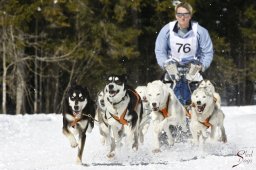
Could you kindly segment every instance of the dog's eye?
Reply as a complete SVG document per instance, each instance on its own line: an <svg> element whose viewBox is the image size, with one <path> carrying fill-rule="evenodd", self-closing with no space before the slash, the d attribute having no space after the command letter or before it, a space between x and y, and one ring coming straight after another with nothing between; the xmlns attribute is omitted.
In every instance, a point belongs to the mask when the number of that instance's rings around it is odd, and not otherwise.
<svg viewBox="0 0 256 170"><path fill-rule="evenodd" d="M113 81L113 77L109 77L108 80L109 81Z"/></svg>
<svg viewBox="0 0 256 170"><path fill-rule="evenodd" d="M147 95L151 96L153 95L149 94Z"/></svg>
<svg viewBox="0 0 256 170"><path fill-rule="evenodd" d="M156 95L159 96L161 94L159 93Z"/></svg>
<svg viewBox="0 0 256 170"><path fill-rule="evenodd" d="M75 96L71 96L70 98L72 101L75 100Z"/></svg>
<svg viewBox="0 0 256 170"><path fill-rule="evenodd" d="M119 80L115 80L115 82L116 84L121 85L123 83Z"/></svg>

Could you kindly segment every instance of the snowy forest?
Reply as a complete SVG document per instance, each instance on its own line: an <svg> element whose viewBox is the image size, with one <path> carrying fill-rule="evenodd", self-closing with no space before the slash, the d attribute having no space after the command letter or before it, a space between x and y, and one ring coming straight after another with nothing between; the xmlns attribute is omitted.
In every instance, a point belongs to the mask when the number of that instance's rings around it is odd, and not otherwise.
<svg viewBox="0 0 256 170"><path fill-rule="evenodd" d="M159 79L163 72L156 62L154 51L155 39L161 28L166 24L174 19L174 7L171 0L0 0L0 60L2 64L0 65L1 107L0 113L16 114L33 113L58 113L66 90L71 81L75 80L80 84L88 87L92 96L96 96L97 92L103 88L105 83L105 77L110 73L124 73L128 75L130 84L135 87L139 85L144 85L151 81ZM214 59L210 67L204 74L204 78L209 79L215 84L216 90L220 93L223 100L223 105L235 105L239 106L256 104L256 0L187 0L194 8L193 20L197 21L209 31L214 47Z"/></svg>

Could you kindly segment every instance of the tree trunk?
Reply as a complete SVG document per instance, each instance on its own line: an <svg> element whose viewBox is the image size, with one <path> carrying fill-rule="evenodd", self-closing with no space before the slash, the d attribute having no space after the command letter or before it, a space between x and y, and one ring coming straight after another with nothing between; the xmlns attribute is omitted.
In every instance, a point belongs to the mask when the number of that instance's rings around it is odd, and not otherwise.
<svg viewBox="0 0 256 170"><path fill-rule="evenodd" d="M22 112L23 102L25 87L25 75L24 64L23 62L19 62L20 58L23 57L23 53L22 53L20 48L19 50L16 46L16 41L14 37L13 27L11 25L10 30L11 42L13 54L14 54L15 61L17 61L16 66L16 114L21 114ZM20 34L20 39L22 39L22 37Z"/></svg>
<svg viewBox="0 0 256 170"><path fill-rule="evenodd" d="M39 93L38 89L39 91L38 86L38 61L37 59L38 55L38 51L36 47L35 49L35 53L34 68L34 113L38 113L38 91ZM35 43L37 43L38 29L38 21L36 18L36 23L35 32L36 34L35 39Z"/></svg>
<svg viewBox="0 0 256 170"><path fill-rule="evenodd" d="M53 104L54 108L53 109L55 110L52 110L56 113L58 109L59 97L58 99L59 91L59 77L56 78L55 88L54 101L53 100L54 106Z"/></svg>
<svg viewBox="0 0 256 170"><path fill-rule="evenodd" d="M3 69L2 84L2 113L6 114L7 113L6 104L6 77L7 73L6 60L6 51L4 38L2 43L3 47Z"/></svg>

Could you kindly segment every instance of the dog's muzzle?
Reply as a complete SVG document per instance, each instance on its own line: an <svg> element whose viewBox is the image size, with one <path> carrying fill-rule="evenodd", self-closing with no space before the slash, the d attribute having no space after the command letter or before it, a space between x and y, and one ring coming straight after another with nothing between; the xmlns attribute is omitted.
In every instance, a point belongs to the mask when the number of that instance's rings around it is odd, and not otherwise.
<svg viewBox="0 0 256 170"><path fill-rule="evenodd" d="M157 107L157 103L153 103L151 104L152 106L152 110L154 111L158 111L159 109L159 107Z"/></svg>
<svg viewBox="0 0 256 170"><path fill-rule="evenodd" d="M204 110L206 106L206 104L202 104L204 105L196 105L197 111L200 113L202 113Z"/></svg>
<svg viewBox="0 0 256 170"><path fill-rule="evenodd" d="M109 90L109 93L111 97L113 97L120 92L118 91L120 90L113 91L115 90Z"/></svg>
<svg viewBox="0 0 256 170"><path fill-rule="evenodd" d="M81 112L79 111L73 111L73 116L77 118L81 116Z"/></svg>
<svg viewBox="0 0 256 170"><path fill-rule="evenodd" d="M142 101L144 102L148 102L147 98L144 96L143 95Z"/></svg>

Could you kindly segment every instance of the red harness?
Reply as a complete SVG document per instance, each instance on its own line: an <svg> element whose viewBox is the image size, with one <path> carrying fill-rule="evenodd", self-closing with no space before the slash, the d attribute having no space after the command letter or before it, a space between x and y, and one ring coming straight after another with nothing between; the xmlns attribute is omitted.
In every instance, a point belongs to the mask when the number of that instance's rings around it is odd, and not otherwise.
<svg viewBox="0 0 256 170"><path fill-rule="evenodd" d="M110 113L111 116L117 121L121 124L124 125L128 125L128 123L126 119L125 120L125 116L127 112L128 108L126 108L120 117L120 118L116 115ZM140 97L137 92L134 91L130 89L127 89L130 91L135 95L136 99L136 103L133 109L135 110L135 107L136 109L138 105L141 100Z"/></svg>
<svg viewBox="0 0 256 170"><path fill-rule="evenodd" d="M73 128L75 127L77 123L81 120L81 118L77 118L75 113L73 113L74 119L70 124Z"/></svg>
<svg viewBox="0 0 256 170"><path fill-rule="evenodd" d="M168 104L170 99L170 95L168 95L167 102L166 103L166 107L165 107L159 111L162 113L162 114L164 118L169 117L170 116L168 112Z"/></svg>

